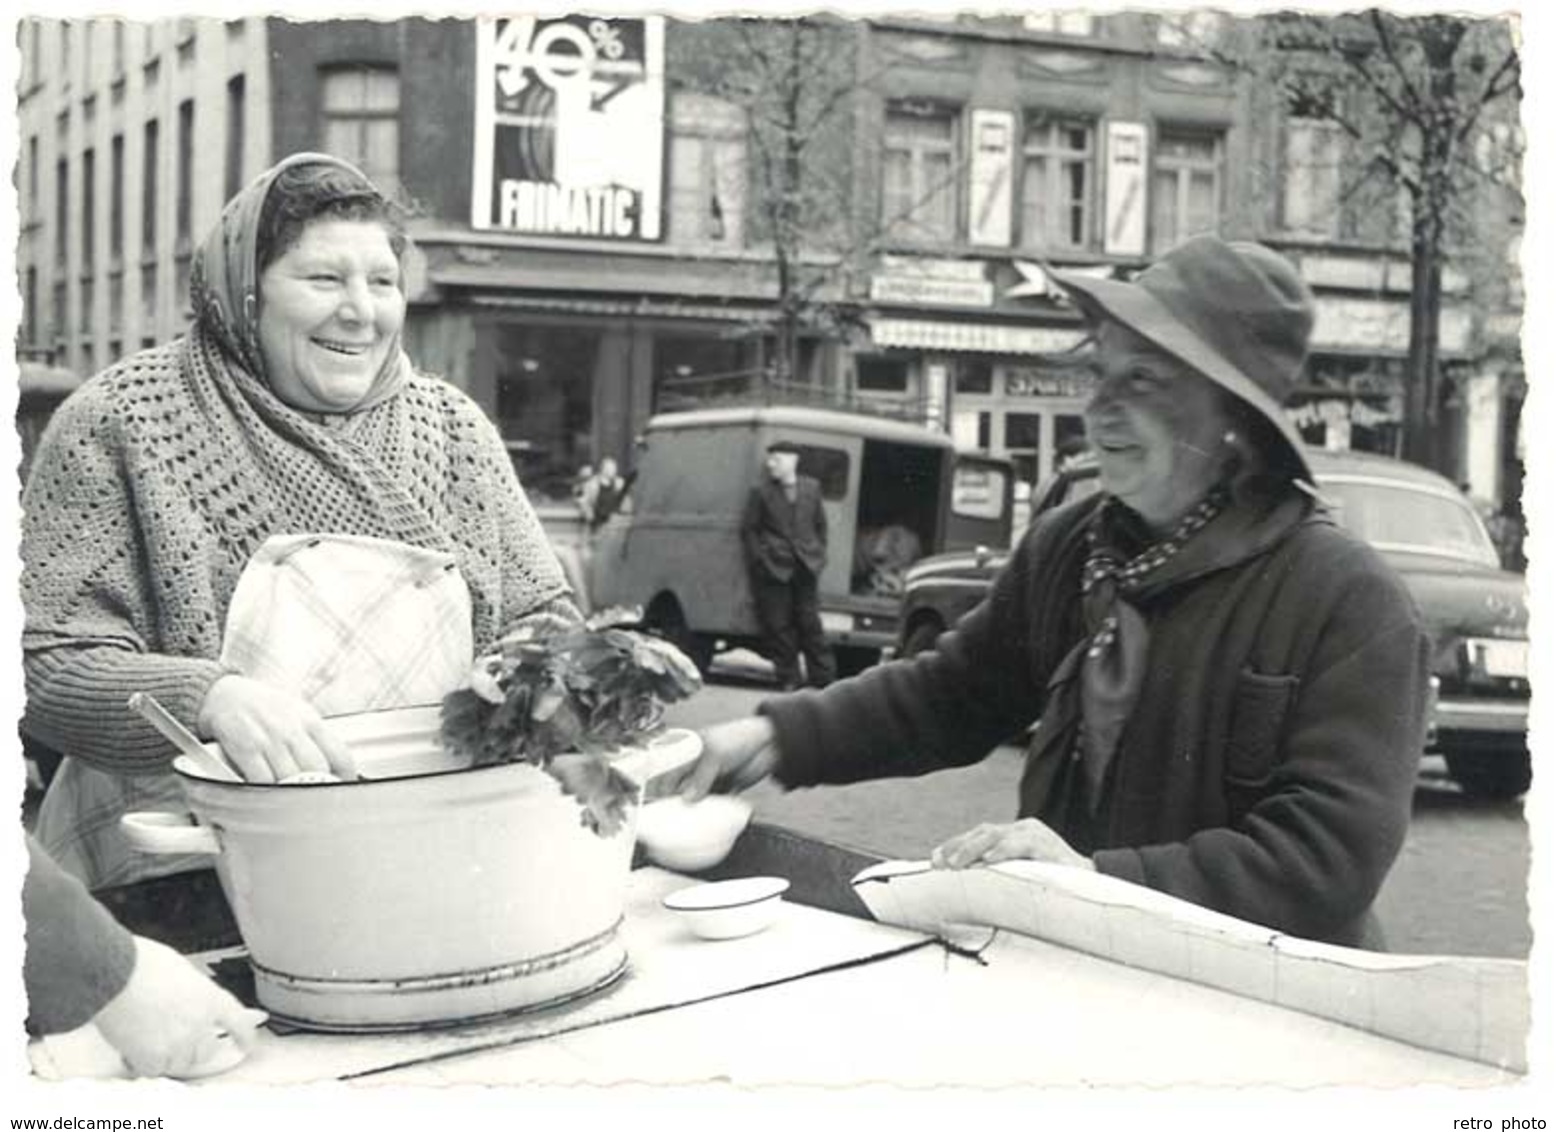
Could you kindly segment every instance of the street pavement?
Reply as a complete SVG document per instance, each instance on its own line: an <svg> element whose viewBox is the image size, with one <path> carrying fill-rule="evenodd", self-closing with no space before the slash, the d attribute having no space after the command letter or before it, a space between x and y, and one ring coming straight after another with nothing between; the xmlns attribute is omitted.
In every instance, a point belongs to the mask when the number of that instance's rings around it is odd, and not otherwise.
<svg viewBox="0 0 1557 1132"><path fill-rule="evenodd" d="M1416 793L1411 831L1377 904L1391 952L1527 957L1532 938L1526 889L1530 865L1530 837L1522 803L1489 803L1465 797L1446 777L1440 760L1426 759ZM784 792L767 783L749 792L757 817L810 835L891 857L922 858L940 841L984 821L1013 818L1022 752L1004 746L973 767L944 771L916 779L897 779ZM760 665L739 656L721 663L707 689L669 712L671 723L694 727L750 713L764 696L773 694Z"/></svg>

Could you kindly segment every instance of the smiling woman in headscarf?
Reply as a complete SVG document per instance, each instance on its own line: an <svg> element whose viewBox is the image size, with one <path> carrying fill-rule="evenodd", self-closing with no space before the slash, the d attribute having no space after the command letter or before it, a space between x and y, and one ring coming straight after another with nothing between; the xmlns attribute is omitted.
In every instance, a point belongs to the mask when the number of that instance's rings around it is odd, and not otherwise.
<svg viewBox="0 0 1557 1132"><path fill-rule="evenodd" d="M322 723L321 714L435 702L459 680L473 653L531 617L576 617L564 579L494 427L465 395L442 380L416 373L401 348L406 237L391 204L352 166L322 154L284 159L231 201L195 257L190 286L196 321L186 337L124 359L87 383L56 414L26 486L23 536L27 734L66 756L43 804L37 835L54 857L95 888L189 867L197 860L140 855L122 838L117 819L125 810L179 805L170 744L125 706L136 691L154 696L186 726L218 741L246 779L268 783L302 772L351 773L351 756Z"/></svg>
<svg viewBox="0 0 1557 1132"><path fill-rule="evenodd" d="M1343 943L1380 944L1370 907L1404 839L1424 736L1429 646L1421 617L1399 576L1369 547L1340 529L1316 497L1300 440L1281 408L1300 373L1314 319L1314 299L1292 264L1268 248L1203 236L1176 247L1132 282L1055 273L1095 332L1095 391L1084 417L1099 469L1100 494L1041 516L1025 536L986 599L924 656L875 669L825 690L768 701L758 717L710 728L685 794L744 787L770 774L787 787L910 774L971 763L1038 718L1017 798L1018 820L987 822L935 849L932 862L952 869L1025 857L1102 872L1285 932Z"/></svg>

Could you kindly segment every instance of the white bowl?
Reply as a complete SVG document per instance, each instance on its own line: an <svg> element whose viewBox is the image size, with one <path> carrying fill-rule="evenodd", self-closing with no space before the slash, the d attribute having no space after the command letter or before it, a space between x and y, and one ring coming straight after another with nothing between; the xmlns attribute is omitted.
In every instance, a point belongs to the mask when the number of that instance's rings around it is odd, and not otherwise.
<svg viewBox="0 0 1557 1132"><path fill-rule="evenodd" d="M721 795L712 795L692 804L679 797L666 798L643 805L636 818L637 838L657 864L678 871L695 871L709 868L723 861L750 820L753 806L739 798Z"/></svg>
<svg viewBox="0 0 1557 1132"><path fill-rule="evenodd" d="M696 885L667 895L662 901L665 907L677 913L682 922L697 936L712 940L733 939L757 933L767 928L777 919L783 904L783 894L791 885L787 879L775 877L750 877Z"/></svg>

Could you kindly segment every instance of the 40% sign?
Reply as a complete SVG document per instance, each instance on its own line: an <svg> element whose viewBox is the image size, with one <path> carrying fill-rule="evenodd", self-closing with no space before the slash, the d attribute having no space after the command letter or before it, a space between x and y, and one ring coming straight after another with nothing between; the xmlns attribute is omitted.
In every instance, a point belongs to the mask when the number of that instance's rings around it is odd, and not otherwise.
<svg viewBox="0 0 1557 1132"><path fill-rule="evenodd" d="M586 26L558 19L537 30L538 18L530 16L510 18L499 31L494 46L495 79L504 97L512 98L528 88L531 72L545 86L557 92L591 84L598 61L620 62L626 51L620 30L604 19L591 19ZM619 77L603 90L592 95L590 110L599 110L631 82Z"/></svg>

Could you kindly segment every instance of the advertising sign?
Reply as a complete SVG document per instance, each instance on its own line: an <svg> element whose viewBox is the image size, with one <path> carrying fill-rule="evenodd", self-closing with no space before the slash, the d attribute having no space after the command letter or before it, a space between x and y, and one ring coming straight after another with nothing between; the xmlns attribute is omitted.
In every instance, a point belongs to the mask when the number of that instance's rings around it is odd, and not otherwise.
<svg viewBox="0 0 1557 1132"><path fill-rule="evenodd" d="M974 109L971 116L973 144L970 160L970 182L968 227L970 244L1009 248L1012 236L1012 172L1014 149L1014 115L1009 111Z"/></svg>
<svg viewBox="0 0 1557 1132"><path fill-rule="evenodd" d="M1145 250L1145 238L1147 129L1140 123L1110 122L1107 131L1107 167L1105 253L1120 255L1142 255Z"/></svg>
<svg viewBox="0 0 1557 1132"><path fill-rule="evenodd" d="M875 275L870 280L870 297L873 302L898 304L988 307L993 303L993 285L989 282L907 275Z"/></svg>
<svg viewBox="0 0 1557 1132"><path fill-rule="evenodd" d="M472 224L475 228L543 236L629 241L658 241L662 235L664 95L664 17L604 17L569 15L492 17L478 19Z"/></svg>

